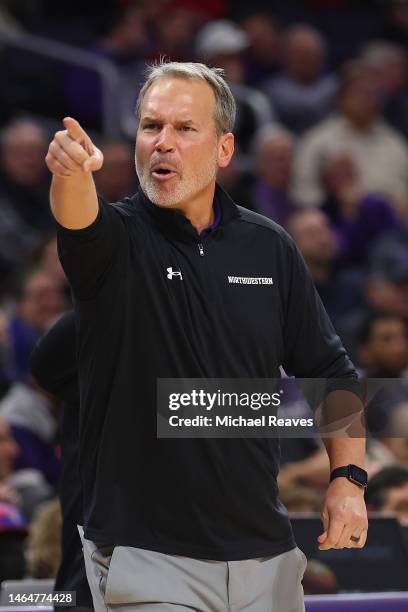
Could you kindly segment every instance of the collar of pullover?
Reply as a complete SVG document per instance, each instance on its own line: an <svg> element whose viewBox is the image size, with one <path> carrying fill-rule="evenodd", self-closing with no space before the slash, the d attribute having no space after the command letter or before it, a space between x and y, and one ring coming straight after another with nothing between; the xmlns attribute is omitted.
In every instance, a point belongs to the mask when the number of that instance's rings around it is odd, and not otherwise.
<svg viewBox="0 0 408 612"><path fill-rule="evenodd" d="M199 234L196 229L184 215L177 211L160 207L154 204L149 200L140 187L138 191L139 200L142 204L143 208L159 227L167 233L171 233L181 240L198 240L206 237L210 234L215 235L219 235L223 227L231 220L239 216L239 211L237 207L228 195L223 190L217 183L215 192L214 203L215 220L213 224L204 230Z"/></svg>

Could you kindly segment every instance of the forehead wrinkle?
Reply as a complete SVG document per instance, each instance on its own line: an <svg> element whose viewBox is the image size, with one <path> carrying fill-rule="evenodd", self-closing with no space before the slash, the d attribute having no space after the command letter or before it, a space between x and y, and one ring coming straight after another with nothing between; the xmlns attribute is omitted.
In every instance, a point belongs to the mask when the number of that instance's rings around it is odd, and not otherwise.
<svg viewBox="0 0 408 612"><path fill-rule="evenodd" d="M214 95L211 89L203 88L198 96L194 96L193 92L198 90L193 85L192 91L177 91L172 93L171 82L166 83L167 87L160 88L163 82L158 82L155 88L154 84L147 92L142 105L141 114L142 121L145 116L153 114L156 119L165 122L167 119L174 123L178 122L191 121L198 124L213 120L215 100ZM213 108L211 113L209 111L210 95Z"/></svg>
<svg viewBox="0 0 408 612"><path fill-rule="evenodd" d="M167 103L163 104L167 109L163 112L160 101L155 102L149 100L142 112L141 116L141 120L152 119L165 123L169 122L173 124L186 123L200 123L199 119L192 114L192 105L189 107L185 106L183 107L177 104L173 104L171 108Z"/></svg>

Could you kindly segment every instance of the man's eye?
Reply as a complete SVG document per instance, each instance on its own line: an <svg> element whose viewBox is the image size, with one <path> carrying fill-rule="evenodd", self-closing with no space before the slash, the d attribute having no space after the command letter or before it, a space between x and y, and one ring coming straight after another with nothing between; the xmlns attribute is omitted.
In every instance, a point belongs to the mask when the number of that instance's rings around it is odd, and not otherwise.
<svg viewBox="0 0 408 612"><path fill-rule="evenodd" d="M189 126L182 126L181 129L183 131L193 131L193 128Z"/></svg>
<svg viewBox="0 0 408 612"><path fill-rule="evenodd" d="M154 129L158 128L158 124L153 123L149 123L144 125L144 129Z"/></svg>

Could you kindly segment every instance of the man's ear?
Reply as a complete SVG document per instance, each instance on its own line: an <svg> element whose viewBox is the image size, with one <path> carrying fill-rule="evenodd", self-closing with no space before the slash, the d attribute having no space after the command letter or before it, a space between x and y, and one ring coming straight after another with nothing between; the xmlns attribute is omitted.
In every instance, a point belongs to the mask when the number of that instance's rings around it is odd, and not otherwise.
<svg viewBox="0 0 408 612"><path fill-rule="evenodd" d="M230 132L222 135L219 140L218 147L218 165L220 168L224 168L228 166L233 155L234 151L234 135Z"/></svg>

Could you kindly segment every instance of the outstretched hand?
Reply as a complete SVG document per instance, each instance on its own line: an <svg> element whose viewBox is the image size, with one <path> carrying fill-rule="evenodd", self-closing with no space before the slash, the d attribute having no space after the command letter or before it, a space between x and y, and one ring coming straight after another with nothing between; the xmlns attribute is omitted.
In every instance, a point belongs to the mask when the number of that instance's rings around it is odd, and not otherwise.
<svg viewBox="0 0 408 612"><path fill-rule="evenodd" d="M81 126L78 121L67 116L63 121L64 127L67 129L56 132L50 146L45 160L48 168L55 175L62 178L66 178L71 177L80 172L93 172L99 170L103 164L103 154L92 142L89 136Z"/></svg>

